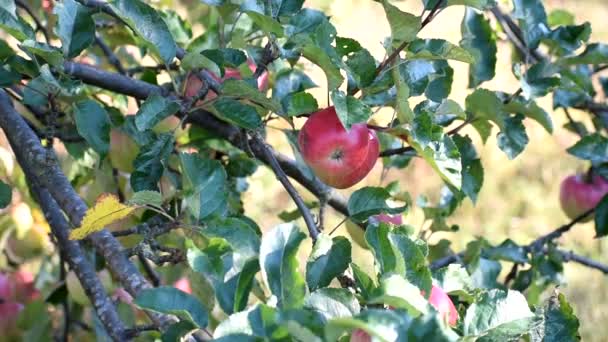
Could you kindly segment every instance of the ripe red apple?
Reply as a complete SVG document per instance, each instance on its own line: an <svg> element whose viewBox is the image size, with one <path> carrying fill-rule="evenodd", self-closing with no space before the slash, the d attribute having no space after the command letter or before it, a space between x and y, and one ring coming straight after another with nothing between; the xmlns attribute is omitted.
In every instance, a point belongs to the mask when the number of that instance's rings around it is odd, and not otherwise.
<svg viewBox="0 0 608 342"><path fill-rule="evenodd" d="M195 96L202 87L202 81L197 75L190 73L186 81L186 85L184 94L187 98ZM220 83L228 79L236 79L238 80L243 79L241 73L238 69L230 68L226 68L223 79L212 73L211 74L214 79ZM267 71L264 71L258 79L257 78L258 89L263 92L267 90L269 76ZM257 65L252 59L248 59L247 63L251 71L255 72ZM215 98L217 95L213 91L209 91L205 99L209 100Z"/></svg>
<svg viewBox="0 0 608 342"><path fill-rule="evenodd" d="M608 182L602 177L598 175L594 175L590 177L581 174L577 174L566 177L562 182L560 188L560 203L563 210L569 218L574 219L590 209L595 208L604 195L608 194ZM591 220L592 215L589 215L583 222Z"/></svg>
<svg viewBox="0 0 608 342"><path fill-rule="evenodd" d="M334 107L332 106L312 114L301 129L298 140L299 146L305 161L323 182L335 188L344 189L352 186L362 180L373 168L379 155L379 144L376 134L363 123L353 125L348 132L338 118Z"/></svg>
<svg viewBox="0 0 608 342"><path fill-rule="evenodd" d="M437 286L433 285L431 291L430 296L428 300L431 305L438 311L441 317L447 321L450 326L455 326L458 320L458 313L453 303L447 294L444 290Z"/></svg>

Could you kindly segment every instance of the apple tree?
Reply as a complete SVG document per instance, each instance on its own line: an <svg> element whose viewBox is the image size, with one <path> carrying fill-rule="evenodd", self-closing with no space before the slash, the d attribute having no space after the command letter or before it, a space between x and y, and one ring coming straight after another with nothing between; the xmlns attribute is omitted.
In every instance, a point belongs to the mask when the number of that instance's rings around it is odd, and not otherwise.
<svg viewBox="0 0 608 342"><path fill-rule="evenodd" d="M41 211L40 221L48 226L53 248L34 253L41 261L36 279L15 280L20 265L7 253L0 261L0 326L8 339L36 340L94 338L102 340L339 341L571 341L580 339L578 320L564 295L557 291L565 262L576 262L608 274L608 266L566 250L555 241L585 220L594 220L598 239L608 234L608 103L608 80L597 76L608 67L608 45L590 40L590 23L576 23L565 10L548 15L541 0L417 0L421 11L408 14L397 1L373 1L386 15L376 19L389 23L390 37L380 37L385 54L377 57L347 32L338 32L327 14L298 0L182 0L189 13L177 14L171 1L115 0L0 0L0 126L11 152L0 169L0 207L9 207L15 196ZM461 128L472 126L483 144L491 135L497 136L495 150L513 160L532 142L523 123L531 120L550 132L566 129L581 138L564 152L587 162L588 172L565 179L560 199L571 221L528 244L508 239L496 245L481 237L467 243L463 251L450 249L449 239L457 239L449 217L467 200L475 203L486 179L474 139ZM279 214L284 224L264 228L249 217L242 198L251 176L259 167L271 170L291 200ZM367 187L365 180L373 167L407 172L412 159L421 158L444 182L437 203L409 198L407 185L396 182ZM464 6L459 43L418 35L449 6ZM518 89L491 90L484 87L499 67L510 68L520 84ZM468 64L468 95L463 99L451 96L455 61ZM408 210L421 207L430 228L421 232L408 223ZM352 261L352 244L363 246L374 267L369 269ZM341 237L326 223L328 215L338 215L350 234ZM512 48L511 65L496 65L498 48ZM274 147L269 136L284 134L292 150ZM572 120L571 108L589 113L592 125ZM563 111L571 121L564 127L554 127L552 117ZM440 243L427 243L430 232L442 232L447 238ZM393 113L388 125L377 124L378 111ZM327 99L317 99L310 91L316 86L327 90ZM536 103L544 96L552 100L552 112ZM201 35L193 35L192 20L205 27ZM321 79L310 74L311 65L325 73ZM306 247L312 250L303 261L298 256ZM13 231L0 229L3 243ZM538 293L555 291L541 302ZM509 40L508 46L497 44L497 39Z"/></svg>

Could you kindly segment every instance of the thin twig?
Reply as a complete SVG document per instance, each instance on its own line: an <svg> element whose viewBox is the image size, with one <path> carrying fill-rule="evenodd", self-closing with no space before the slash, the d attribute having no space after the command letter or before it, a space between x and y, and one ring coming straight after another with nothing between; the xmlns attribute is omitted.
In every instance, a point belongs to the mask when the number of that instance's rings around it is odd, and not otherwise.
<svg viewBox="0 0 608 342"><path fill-rule="evenodd" d="M604 273L604 274L608 274L608 265L599 262L592 259L575 254L573 251L568 251L558 250L558 252L562 256L564 261L569 262L567 261L572 261L588 267L594 269L598 270Z"/></svg>
<svg viewBox="0 0 608 342"><path fill-rule="evenodd" d="M575 122L568 109L568 108L563 107L565 108L562 108L570 124L575 131L581 138L585 136L585 131L584 133L576 122Z"/></svg>
<svg viewBox="0 0 608 342"><path fill-rule="evenodd" d="M560 237L571 229L577 224L584 221L586 219L595 212L595 208L592 208L578 216L568 223L561 226L549 233L542 236L538 238L528 245L526 247L527 250L532 252L541 250L544 245L548 242L552 241Z"/></svg>
<svg viewBox="0 0 608 342"><path fill-rule="evenodd" d="M103 40L99 34L95 34L95 40L96 44L100 47L102 51L108 60L115 68L120 74L124 75L128 74L126 70L122 65L119 59L109 46Z"/></svg>
<svg viewBox="0 0 608 342"><path fill-rule="evenodd" d="M271 168L280 182L284 187L295 203L301 213L304 220L307 226L309 234L313 241L316 241L319 234L319 230L314 221L314 219L309 209L295 188L291 183L268 146L259 136L254 136L252 139L262 146L262 150L266 159L269 163L270 168Z"/></svg>
<svg viewBox="0 0 608 342"><path fill-rule="evenodd" d="M43 26L41 22L32 9L22 0L16 0L15 3L18 7L22 8L25 12L27 12L34 22L36 26L36 31L41 31L47 43L50 43L50 36L45 26Z"/></svg>

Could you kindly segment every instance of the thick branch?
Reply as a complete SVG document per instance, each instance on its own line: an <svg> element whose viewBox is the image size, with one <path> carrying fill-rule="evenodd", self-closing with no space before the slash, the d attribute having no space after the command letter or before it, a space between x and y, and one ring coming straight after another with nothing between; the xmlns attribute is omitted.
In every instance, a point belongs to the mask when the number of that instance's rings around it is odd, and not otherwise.
<svg viewBox="0 0 608 342"><path fill-rule="evenodd" d="M47 189L51 195L66 214L73 225L78 227L87 210L87 206L74 190L58 164L54 152L42 147L38 138L12 106L10 99L4 90L0 90L0 126L4 131L16 156L19 160L21 168L32 170L32 175L39 184ZM130 294L135 297L142 290L151 286L127 257L123 248L117 240L106 230L92 234L90 238L97 252L104 256L110 270L120 281ZM169 323L168 317L150 313L151 317L159 324Z"/></svg>
<svg viewBox="0 0 608 342"><path fill-rule="evenodd" d="M86 254L77 241L69 240L69 234L70 226L57 204L53 198L46 189L33 185L31 188L33 194L40 206L51 229L52 234L55 236L58 245L75 274L92 304L96 313L110 337L116 341L124 341L126 328L119 316L115 306L98 278L94 267L85 257ZM34 184L33 177L31 170L24 169L30 184Z"/></svg>

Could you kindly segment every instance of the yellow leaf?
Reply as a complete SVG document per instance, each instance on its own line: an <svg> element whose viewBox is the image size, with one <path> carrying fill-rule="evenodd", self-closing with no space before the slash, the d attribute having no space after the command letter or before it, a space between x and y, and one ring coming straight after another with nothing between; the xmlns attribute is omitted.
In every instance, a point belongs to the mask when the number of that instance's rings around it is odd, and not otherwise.
<svg viewBox="0 0 608 342"><path fill-rule="evenodd" d="M93 207L88 210L81 223L81 226L70 232L70 240L80 240L95 232L102 230L106 226L116 221L123 219L133 212L137 208L127 206L121 203L115 195L109 194L104 194L99 197Z"/></svg>

